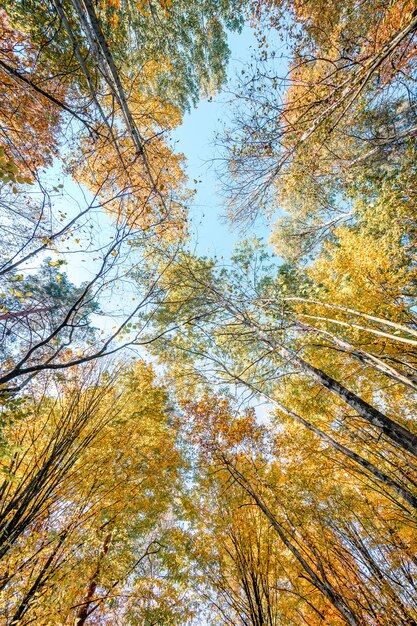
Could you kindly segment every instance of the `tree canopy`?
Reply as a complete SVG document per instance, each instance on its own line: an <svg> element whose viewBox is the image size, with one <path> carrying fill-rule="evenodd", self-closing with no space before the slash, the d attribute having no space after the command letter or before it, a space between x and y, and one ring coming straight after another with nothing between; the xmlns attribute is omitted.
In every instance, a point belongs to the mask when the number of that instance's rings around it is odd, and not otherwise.
<svg viewBox="0 0 417 626"><path fill-rule="evenodd" d="M0 626L13 626L187 626L417 626L417 482L416 69L417 9L410 0L348 2L300 2L296 0L102 0L5 1L0 11L0 544ZM174 133L203 98L215 98L221 92L223 127L217 136L218 180L223 189L225 216L242 235L230 256L200 255L190 222L196 189L187 176L187 154L180 153ZM239 64L239 75L227 80L231 31L255 37L251 61ZM267 240L253 235L259 215L267 221Z"/></svg>

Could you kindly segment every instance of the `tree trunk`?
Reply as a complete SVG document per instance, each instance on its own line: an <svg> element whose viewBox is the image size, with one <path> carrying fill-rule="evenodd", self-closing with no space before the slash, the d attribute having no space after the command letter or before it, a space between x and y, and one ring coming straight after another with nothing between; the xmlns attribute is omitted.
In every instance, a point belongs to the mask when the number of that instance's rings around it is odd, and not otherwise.
<svg viewBox="0 0 417 626"><path fill-rule="evenodd" d="M77 613L75 622L76 626L84 626L85 623L90 613L90 606L93 601L94 595L97 587L103 560L106 556L109 550L112 533L112 531L105 536L103 543L102 550L99 556L97 564L93 574L90 579L87 593L85 599Z"/></svg>
<svg viewBox="0 0 417 626"><path fill-rule="evenodd" d="M406 451L417 457L417 436L396 422L392 420L384 414L321 370L312 365L296 354L291 350L279 344L269 335L262 330L253 322L245 319L244 323L252 328L258 336L286 361L293 364L301 371L305 373L325 388L341 399L350 406L362 417L395 443Z"/></svg>
<svg viewBox="0 0 417 626"><path fill-rule="evenodd" d="M406 489L383 472L370 462L348 448L341 444L297 414L287 409L282 405L271 398L280 411L304 425L309 430L317 435L322 439L327 442L334 448L374 475L377 480L381 482L394 491L399 495L414 508L417 509L417 498Z"/></svg>
<svg viewBox="0 0 417 626"><path fill-rule="evenodd" d="M336 609L349 626L361 626L362 623L344 600L339 595L330 583L319 576L309 564L301 553L297 548L289 539L272 513L267 506L255 491L249 481L228 461L226 457L222 456L222 459L231 475L252 498L260 509L265 515L285 546L289 550L304 569L310 581L327 599Z"/></svg>

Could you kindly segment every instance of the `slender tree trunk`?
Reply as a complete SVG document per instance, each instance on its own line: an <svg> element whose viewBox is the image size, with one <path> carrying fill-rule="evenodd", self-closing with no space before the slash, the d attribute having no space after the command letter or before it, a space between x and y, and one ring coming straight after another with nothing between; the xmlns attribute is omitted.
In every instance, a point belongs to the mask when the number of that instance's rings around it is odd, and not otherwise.
<svg viewBox="0 0 417 626"><path fill-rule="evenodd" d="M225 456L221 456L222 460L225 464L230 474L251 497L270 522L272 526L285 546L293 555L305 571L310 581L326 598L335 608L349 626L362 626L362 621L359 619L348 605L340 596L328 580L317 574L294 544L289 539L267 505L263 501L253 488L251 484L239 470L234 466L230 462Z"/></svg>
<svg viewBox="0 0 417 626"><path fill-rule="evenodd" d="M65 540L67 535L67 531L62 533L57 545L44 564L38 575L28 591L20 603L11 620L10 624L13 626L19 624L24 615L28 610L33 599L45 583L52 563L61 546Z"/></svg>
<svg viewBox="0 0 417 626"><path fill-rule="evenodd" d="M90 579L87 593L85 599L77 613L75 621L76 626L84 626L85 623L90 613L90 605L92 604L98 583L103 561L109 550L112 532L109 532L104 539L102 549L95 569Z"/></svg>
<svg viewBox="0 0 417 626"><path fill-rule="evenodd" d="M238 307L212 287L205 285L214 294L218 302L246 327L250 329L257 337L286 362L292 364L300 371L306 374L355 410L359 415L392 441L396 443L399 447L417 457L417 436L406 428L402 426L371 405L320 369L312 365L299 356L295 352L279 343L268 333L252 320L246 312L242 312Z"/></svg>
<svg viewBox="0 0 417 626"><path fill-rule="evenodd" d="M280 411L302 424L309 430L317 435L333 447L369 472L379 481L394 491L414 508L417 509L417 498L389 476L380 470L373 464L343 445L339 443L331 437L297 414L287 409L282 405L271 398Z"/></svg>
<svg viewBox="0 0 417 626"><path fill-rule="evenodd" d="M383 318L378 317L344 306L337 305L306 298L292 296L284 298L285 301L295 301L312 304L331 309L341 311L345 313L352 314L358 317L362 317L371 321L394 328L417 337L417 330L405 325ZM373 330L369 328L368 330Z"/></svg>
<svg viewBox="0 0 417 626"><path fill-rule="evenodd" d="M406 626L417 626L417 623L413 617L409 615L409 613L406 607L400 598L385 574L381 569L379 564L374 558L364 542L355 529L352 531L349 527L348 531L351 537L351 540L362 555L366 561L369 567L374 573L376 577L386 591L394 605L395 605L401 614L401 618Z"/></svg>
<svg viewBox="0 0 417 626"><path fill-rule="evenodd" d="M340 338L328 331L316 327L309 324L305 324L297 321L297 325L304 330L313 332L329 338L333 344L341 348L343 352L347 353L365 365L369 366L386 376L392 380L399 382L409 387L417 392L417 378L411 375L404 373L389 365L379 358L374 355L354 346L344 339Z"/></svg>
<svg viewBox="0 0 417 626"><path fill-rule="evenodd" d="M417 436L396 422L392 420L380 411L368 403L334 379L319 369L309 363L289 349L276 342L271 336L258 327L258 325L244 317L244 323L251 328L260 338L264 342L268 345L287 362L294 364L299 370L305 373L311 378L338 397L351 407L362 417L399 446L408 452L417 457Z"/></svg>

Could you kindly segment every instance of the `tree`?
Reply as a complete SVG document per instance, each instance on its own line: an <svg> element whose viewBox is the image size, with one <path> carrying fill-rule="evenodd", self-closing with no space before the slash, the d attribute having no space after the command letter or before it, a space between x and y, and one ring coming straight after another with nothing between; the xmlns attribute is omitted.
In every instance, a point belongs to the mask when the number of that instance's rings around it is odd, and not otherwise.
<svg viewBox="0 0 417 626"><path fill-rule="evenodd" d="M192 193L187 190L181 155L175 155L165 135L178 124L187 102L195 100L201 89L217 88L223 79L227 50L222 24L238 27L241 20L233 4L219 2L214 14L211 3L189 3L173 8L157 3L144 9L130 3L95 6L91 3L9 3L1 13L8 39L2 64L5 94L14 89L9 109L5 108L4 149L2 160L2 219L7 243L1 269L7 300L3 315L5 332L22 325L27 329L17 358L6 362L1 381L3 392L16 391L31 376L44 368L64 368L122 349L115 341L130 328L133 315L146 305L159 279L148 263L155 247L165 246L167 262L187 233L186 203ZM74 246L83 246L84 261L92 264L95 274L80 287L72 288L74 299L67 299L38 336L40 307L12 283L27 274L29 264L42 262L45 252L59 255L53 264L64 263L63 253L74 254ZM143 270L143 298L117 321L115 332L96 334L80 345L77 327L86 320L90 312L112 299L116 285ZM67 211L58 207L61 185L51 189L44 181L42 170L58 155L65 161L66 172L92 192L78 212L72 203ZM107 212L113 221L110 241L102 242L95 223L96 212ZM27 137L37 137L23 146L23 134L6 121L14 108L18 113L13 123L25 125ZM21 308L18 298L26 298L27 308ZM136 343L138 333L127 342ZM176 53L171 59L166 55L176 49ZM20 105L27 111L23 120ZM207 30L206 18L213 28ZM181 85L181 94L174 85Z"/></svg>
<svg viewBox="0 0 417 626"><path fill-rule="evenodd" d="M412 585L403 596L402 577L394 575L384 556L399 550L394 560L405 573L413 558L413 548L409 555L396 532L408 537L409 529L407 520L390 529L391 520L379 495L371 491L364 497L354 478L344 478L345 467L317 450L314 456L304 432L280 428L269 433L255 423L253 413L241 413L225 398L206 396L187 404L184 426L198 450L199 486L197 501L202 510L198 535L201 539L198 566L202 569L203 591L210 584L214 591L205 593L224 623L230 623L230 610L236 612L237 623L248 624L298 623L371 624L376 620L383 624L415 624L415 607ZM312 473L311 462L316 466ZM264 551L261 559L258 550Z"/></svg>
<svg viewBox="0 0 417 626"><path fill-rule="evenodd" d="M253 20L258 24L261 50L259 59L246 69L234 96L237 110L234 122L221 140L226 149L227 172L225 180L231 218L239 223L249 222L264 209L270 214L277 209L285 213L278 217L274 238L280 252L293 258L307 255L322 237L328 237L334 226L354 217L359 179L372 177L380 180L400 169L415 135L415 97L412 59L415 53L416 16L411 2L395 2L388 7L383 3L364 3L359 8L353 3L332 3L331 9L320 3L257 2L253 9ZM266 25L272 26L284 38L289 51L288 58L278 64L280 49L273 41L267 47L264 35Z"/></svg>
<svg viewBox="0 0 417 626"><path fill-rule="evenodd" d="M152 593L168 611L170 601L180 601L174 571L171 576L163 555L173 522L172 505L178 486L181 457L176 445L176 435L165 410L166 393L156 382L151 368L139 362L126 371L100 372L90 366L90 379L85 368L73 372L72 380L60 381L55 376L44 381L45 389L41 395L39 377L33 398L27 396L23 401L19 420L12 405L12 415L4 434L6 445L3 455L2 515L3 519L2 580L3 605L8 623L18 620L23 624L34 620L43 624L77 618L80 623L91 622L89 615L106 615L131 623L129 615L136 600ZM59 395L47 393L54 381Z"/></svg>
<svg viewBox="0 0 417 626"><path fill-rule="evenodd" d="M214 270L212 261L196 260L189 256L184 256L180 263L170 272L163 301L155 319L159 319L165 329L162 339L163 349L168 356L182 350L191 354L196 358L212 362L220 377L230 382L241 382L256 389L271 389L279 378L295 374L298 379L325 389L333 395L339 412L346 405L370 425L405 451L416 455L416 436L411 430L389 417L381 410L300 354L303 345L297 338L297 329L291 317L285 315L285 305L280 298L280 282L262 271L262 263L267 263L261 250L258 256L256 249L244 248L235 256L235 268ZM169 333L174 317L176 321L175 330L171 341Z"/></svg>

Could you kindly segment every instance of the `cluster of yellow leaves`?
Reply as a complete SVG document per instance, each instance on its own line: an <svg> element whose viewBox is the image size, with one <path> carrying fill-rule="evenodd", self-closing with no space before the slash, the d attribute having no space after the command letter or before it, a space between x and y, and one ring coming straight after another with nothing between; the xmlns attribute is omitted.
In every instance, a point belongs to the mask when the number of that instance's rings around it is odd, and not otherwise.
<svg viewBox="0 0 417 626"><path fill-rule="evenodd" d="M262 431L256 422L256 418L253 409L248 409L241 414L232 410L229 399L209 395L205 395L199 401L183 401L182 406L184 413L184 423L191 441L195 444L211 450L222 450L226 452L231 449L237 450L249 441L254 443L260 442Z"/></svg>
<svg viewBox="0 0 417 626"><path fill-rule="evenodd" d="M274 197L274 209L283 207L303 229L307 216L331 209L335 202L335 193L342 195L347 187L354 184L359 171L387 157L390 140L404 139L404 130L409 124L409 132L414 135L413 125L407 119L407 99L404 95L413 82L412 72L416 49L413 25L415 4L409 0L397 0L389 5L383 2L364 2L359 7L353 2L278 2L258 3L260 14L271 12L272 23L280 29L287 28L286 11L291 11L295 23L289 26L293 51L289 77L285 77L283 103L276 126L279 137L279 147L274 145L277 155L276 160L286 164L285 176L273 175L279 195ZM275 118L276 101L281 101L281 94L269 96L271 123ZM388 123L386 117L389 99L397 109L390 113L392 120ZM409 80L410 86L403 87Z"/></svg>
<svg viewBox="0 0 417 626"><path fill-rule="evenodd" d="M407 26L415 15L415 2L412 0L399 0L388 5L384 2L380 2L379 6L375 7L376 13L383 15L379 23L373 22L365 40L364 49L365 53L371 54L385 46L398 33ZM385 62L381 74L381 80L387 83L399 72L404 72L406 76L411 69L416 53L416 45L415 40L406 39L397 49L395 55L395 59L390 62Z"/></svg>
<svg viewBox="0 0 417 626"><path fill-rule="evenodd" d="M395 249L384 246L382 241L373 239L366 233L344 227L334 230L336 242L324 243L323 251L308 272L312 279L318 284L323 285L323 291L326 295L325 301L331 303L354 308L387 318L393 321L399 320L404 312L404 303L401 299L401 295L410 283L409 269L403 262L401 249Z"/></svg>
<svg viewBox="0 0 417 626"><path fill-rule="evenodd" d="M98 137L84 136L80 152L68 166L69 171L102 199L105 210L115 217L125 217L132 228L152 229L163 239L172 241L183 238L186 233L187 223L185 204L189 194L185 189L184 158L182 154L175 154L168 144L166 138L167 134L182 122L179 110L152 93L149 87L163 69L159 64L150 61L142 69L141 78L136 78L134 87L129 98L129 106L136 125L143 140L143 153L139 154L130 134L115 128L112 137L106 136L106 130L104 126L99 129L103 133Z"/></svg>
<svg viewBox="0 0 417 626"><path fill-rule="evenodd" d="M7 172L7 182L28 182L38 169L52 164L53 157L57 155L57 140L60 116L58 107L41 94L35 93L32 89L0 67L0 121L5 130L0 141L1 154L0 159L0 169L3 173L1 177L4 181ZM36 85L37 81L37 50L28 37L11 27L6 12L0 8L0 56L4 63L19 72ZM54 97L62 100L64 93L64 87L52 77L52 70L50 70L49 89Z"/></svg>
<svg viewBox="0 0 417 626"><path fill-rule="evenodd" d="M2 561L2 573L6 581L2 594L2 604L10 616L16 610L60 538L66 535L43 585L31 601L28 615L40 625L65 624L74 619L93 585L100 585L91 600L93 606L97 596L104 598L98 602L97 615L124 611L136 574L135 565L161 530L169 513L181 459L175 443L175 431L169 426L165 412L165 391L155 383L153 369L139 361L132 370L124 373L118 382L106 383L106 374L102 380L103 389L94 385L80 390L80 382L86 375L86 371L73 371L65 383L58 383L59 396L29 401L27 413L5 430L6 451L2 461L6 499L4 505L21 491L31 474L44 467L55 441L60 441L59 431L63 430L76 438L67 455L74 455L75 461L62 476L28 533L22 535ZM19 571L19 579L11 578L8 586L7 579L14 570ZM89 414L88 420L80 423L80 418L86 410ZM139 587L153 584L139 578ZM60 461L64 469L69 460L68 456ZM43 383L37 382L40 391Z"/></svg>
<svg viewBox="0 0 417 626"><path fill-rule="evenodd" d="M195 501L198 512L198 536L193 546L193 555L202 571L200 585L211 585L217 594L215 606L226 613L253 615L251 623L256 623L256 616L274 616L282 623L297 623L302 618L315 626L327 621L338 626L346 623L340 613L314 585L293 553L283 545L268 520L247 493L234 482L228 472L228 463L235 467L253 489L267 505L289 541L295 544L311 567L324 571L327 583L354 609L358 617L368 612L378 611L380 624L389 625L403 618L405 605L410 606L410 587L405 604L400 578L390 584L388 580L393 571L407 571L417 548L411 515L398 515L397 503L381 496L375 485L328 449L316 436L282 416L277 419L272 445L264 457L260 456L258 441L256 455L250 452L248 429L244 445L238 450L229 447L225 458L221 455L225 426L219 416L229 410L229 421L232 425L237 418L226 401L206 397L203 405L189 405L188 417L199 423L206 411L205 424L209 421L211 430L218 428L217 445L204 447L200 461L206 468L206 473L199 476L199 486ZM314 412L314 401L303 409L311 417ZM374 569L369 575L364 574L364 563ZM283 401L289 403L292 397L289 393ZM379 564L381 573L375 569Z"/></svg>
<svg viewBox="0 0 417 626"><path fill-rule="evenodd" d="M102 93L95 94L99 105L114 122L111 126L103 122L90 123L89 134L79 133L76 150L67 161L67 169L74 177L98 195L105 209L117 218L125 217L132 228L152 229L162 240L178 240L186 235L186 210L184 206L191 193L185 190L184 159L182 155L175 155L166 137L181 121L181 114L177 107L158 97L156 85L161 75L171 70L169 60L149 58L139 69L135 66L122 68L119 73L130 111L143 144L141 152L132 136L132 129L126 127L122 114L106 87ZM5 182L18 183L27 182L42 168L52 165L53 159L58 153L58 136L62 109L36 90L37 86L67 107L65 99L74 71L79 82L71 97L79 98L79 107L83 108L83 117L89 118L88 106L84 100L87 88L82 72L72 67L58 71L52 65L62 61L43 53L31 40L28 33L11 28L6 11L0 10L2 54L10 70L0 69L2 92L0 96L1 120L6 131L0 144L0 177ZM116 11L111 19L118 21L121 4L115 0L106 6ZM114 21L115 38L111 46L123 45L116 38L122 32ZM11 75L12 71L18 71L29 83Z"/></svg>
<svg viewBox="0 0 417 626"><path fill-rule="evenodd" d="M367 230L340 227L334 230L334 240L324 244L321 252L307 271L316 291L310 300L293 301L291 305L297 319L310 326L310 333L300 336L298 346L308 361L357 392L372 404L381 406L406 426L413 430L413 417L416 406L414 391L397 381L388 378L373 368L362 364L332 341L330 337L347 341L350 345L382 358L389 364L400 363L399 372L408 364L413 367L414 358L413 335L406 333L407 324L414 324L413 300L406 297L413 294L415 279L415 268L406 261L406 255L398 239L393 246L393 231L384 238L372 238ZM346 409L340 401L320 391L318 386L295 377L279 388L286 389L284 397L287 406L308 419L315 415L321 416L320 428L337 416L342 417L347 414ZM362 314L402 325L402 330L362 316ZM397 227L393 224L394 234Z"/></svg>

